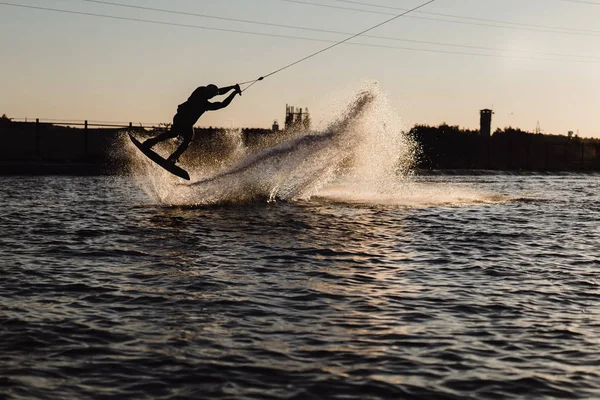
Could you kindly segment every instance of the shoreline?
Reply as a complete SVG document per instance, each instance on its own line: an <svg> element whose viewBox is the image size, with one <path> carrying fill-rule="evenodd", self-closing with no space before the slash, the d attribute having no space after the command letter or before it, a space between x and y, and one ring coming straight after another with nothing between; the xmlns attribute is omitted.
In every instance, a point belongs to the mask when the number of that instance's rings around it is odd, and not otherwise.
<svg viewBox="0 0 600 400"><path fill-rule="evenodd" d="M108 165L104 163L66 162L54 162L32 161L22 162L18 161L12 162L0 162L0 176L113 176L124 175L121 168L117 165ZM572 174L581 175L595 175L600 174L599 170L584 169L475 169L436 168L438 169L416 169L411 173L417 176L464 176L507 175L568 175Z"/></svg>

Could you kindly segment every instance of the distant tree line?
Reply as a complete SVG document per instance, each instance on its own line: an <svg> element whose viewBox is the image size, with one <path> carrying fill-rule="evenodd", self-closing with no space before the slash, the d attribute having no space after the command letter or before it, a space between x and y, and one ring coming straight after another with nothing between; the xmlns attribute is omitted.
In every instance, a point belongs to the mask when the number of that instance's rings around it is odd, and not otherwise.
<svg viewBox="0 0 600 400"><path fill-rule="evenodd" d="M416 166L421 169L491 169L514 170L600 170L600 140L560 135L538 134L511 127L496 130L490 137L482 137L478 130L465 129L444 123L438 126L416 125L406 133L417 145L419 150Z"/></svg>
<svg viewBox="0 0 600 400"><path fill-rule="evenodd" d="M496 130L490 137L481 136L479 131L443 123L438 126L417 124L405 133L417 147L415 167L422 170L435 169L539 170L544 171L600 171L600 139L589 139L572 136L533 133L511 127ZM81 162L104 163L119 153L123 143L119 138L121 129L90 129L86 130L44 123L13 122L4 113L0 118L0 135L3 145L0 149L0 162L20 160L24 162L33 160L69 162L76 160ZM240 129L241 136L226 134L229 130L212 128L197 128L197 139L187 152L192 157L199 159L222 158L241 146L258 149L272 146L294 134L293 130L275 131L268 129ZM143 135L153 135L157 132L135 128ZM155 128L160 130L169 129L169 123Z"/></svg>

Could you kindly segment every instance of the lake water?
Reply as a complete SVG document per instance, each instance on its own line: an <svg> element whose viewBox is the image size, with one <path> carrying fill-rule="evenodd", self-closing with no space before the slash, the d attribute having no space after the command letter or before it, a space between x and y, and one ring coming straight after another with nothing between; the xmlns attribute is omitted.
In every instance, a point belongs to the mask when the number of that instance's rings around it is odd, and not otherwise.
<svg viewBox="0 0 600 400"><path fill-rule="evenodd" d="M526 175L488 174L411 177L385 195L347 185L329 186L308 197L286 201L272 197L204 205L185 200L200 194L187 192L171 198L166 191L130 177L0 177L0 399L112 399L135 398L170 399L199 398L222 399L487 399L600 398L600 175Z"/></svg>

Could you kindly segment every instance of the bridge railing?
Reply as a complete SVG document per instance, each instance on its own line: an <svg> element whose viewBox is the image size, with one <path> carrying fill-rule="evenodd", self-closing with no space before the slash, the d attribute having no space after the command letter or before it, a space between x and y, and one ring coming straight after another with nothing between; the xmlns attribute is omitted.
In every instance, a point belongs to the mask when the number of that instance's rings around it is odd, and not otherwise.
<svg viewBox="0 0 600 400"><path fill-rule="evenodd" d="M139 122L134 124L133 122L98 121L88 120L77 120L41 119L37 118L33 119L25 118L11 118L11 122L30 123L64 126L80 126L86 128L90 127L103 128L135 128L152 129L166 126L164 123L143 123Z"/></svg>

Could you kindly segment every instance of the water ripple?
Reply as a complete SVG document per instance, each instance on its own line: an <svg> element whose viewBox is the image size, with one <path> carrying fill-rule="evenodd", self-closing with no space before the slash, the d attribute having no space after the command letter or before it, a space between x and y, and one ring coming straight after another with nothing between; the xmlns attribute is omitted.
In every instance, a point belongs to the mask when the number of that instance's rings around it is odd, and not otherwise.
<svg viewBox="0 0 600 400"><path fill-rule="evenodd" d="M151 203L124 178L21 177L1 178L0 283L0 397L14 399L44 398L263 399L497 399L540 398L588 399L600 397L600 359L599 259L600 176L575 174L566 176L520 175L445 176L418 178L412 190L443 191L452 186L485 193L459 204L368 204L321 198L299 202L201 207L166 207Z"/></svg>

